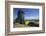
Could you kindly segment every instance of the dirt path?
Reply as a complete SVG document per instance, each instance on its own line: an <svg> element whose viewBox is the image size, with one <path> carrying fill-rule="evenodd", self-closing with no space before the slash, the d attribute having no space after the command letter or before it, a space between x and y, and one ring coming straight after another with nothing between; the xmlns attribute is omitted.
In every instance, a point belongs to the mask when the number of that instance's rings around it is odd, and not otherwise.
<svg viewBox="0 0 46 36"><path fill-rule="evenodd" d="M18 27L18 28L21 27L26 27L26 25L22 24L18 24L17 22L14 26L15 28Z"/></svg>

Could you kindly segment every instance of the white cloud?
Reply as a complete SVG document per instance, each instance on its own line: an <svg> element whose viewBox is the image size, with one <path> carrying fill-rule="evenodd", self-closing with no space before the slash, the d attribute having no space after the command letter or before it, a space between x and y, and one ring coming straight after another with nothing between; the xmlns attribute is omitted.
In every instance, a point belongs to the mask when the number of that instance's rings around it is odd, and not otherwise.
<svg viewBox="0 0 46 36"><path fill-rule="evenodd" d="M25 19L38 19L39 17L38 16L34 17L36 16L33 16L29 17L25 17Z"/></svg>
<svg viewBox="0 0 46 36"><path fill-rule="evenodd" d="M17 15L12 18L14 19L18 18L17 17Z"/></svg>

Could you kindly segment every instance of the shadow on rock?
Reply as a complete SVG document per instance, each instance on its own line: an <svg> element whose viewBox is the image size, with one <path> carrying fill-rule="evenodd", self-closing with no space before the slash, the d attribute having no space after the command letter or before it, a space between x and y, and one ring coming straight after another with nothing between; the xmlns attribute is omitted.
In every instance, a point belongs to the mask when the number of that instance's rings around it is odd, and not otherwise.
<svg viewBox="0 0 46 36"><path fill-rule="evenodd" d="M28 26L35 27L39 27L39 24L38 24L34 22L30 22L29 21Z"/></svg>

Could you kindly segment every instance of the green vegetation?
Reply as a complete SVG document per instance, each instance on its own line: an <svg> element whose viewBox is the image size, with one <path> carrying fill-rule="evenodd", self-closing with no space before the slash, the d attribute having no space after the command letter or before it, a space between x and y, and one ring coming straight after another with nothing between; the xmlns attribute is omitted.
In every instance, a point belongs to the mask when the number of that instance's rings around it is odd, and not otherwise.
<svg viewBox="0 0 46 36"><path fill-rule="evenodd" d="M39 21L40 20L36 19L29 20L26 19L24 20L25 24L21 24L16 21L16 24L15 22L14 27L24 27L28 26L33 27L39 27Z"/></svg>
<svg viewBox="0 0 46 36"><path fill-rule="evenodd" d="M31 20L25 20L25 25L28 25L28 23L33 22L37 24L39 24L39 20L38 19L35 19Z"/></svg>

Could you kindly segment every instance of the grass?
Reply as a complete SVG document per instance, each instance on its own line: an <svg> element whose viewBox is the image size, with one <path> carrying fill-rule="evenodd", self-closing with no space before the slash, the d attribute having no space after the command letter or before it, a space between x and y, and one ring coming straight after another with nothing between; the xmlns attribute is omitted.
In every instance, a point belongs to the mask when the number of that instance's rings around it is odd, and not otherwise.
<svg viewBox="0 0 46 36"><path fill-rule="evenodd" d="M24 21L25 21L25 24L19 24L19 23L15 23L15 25L14 26L16 26L16 27L26 27L26 26L30 26L31 25L31 22L35 23L35 25L39 25L39 20L38 19L37 20L35 19L34 20L27 20L25 19ZM30 25L29 24L30 23ZM33 25L34 25L34 24Z"/></svg>
<svg viewBox="0 0 46 36"><path fill-rule="evenodd" d="M25 20L25 25L29 25L27 24L31 21L28 20Z"/></svg>
<svg viewBox="0 0 46 36"><path fill-rule="evenodd" d="M28 23L33 21L37 24L39 24L39 20L38 19L36 20L25 20L25 25L28 25Z"/></svg>

